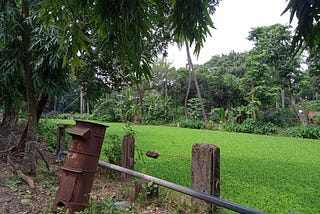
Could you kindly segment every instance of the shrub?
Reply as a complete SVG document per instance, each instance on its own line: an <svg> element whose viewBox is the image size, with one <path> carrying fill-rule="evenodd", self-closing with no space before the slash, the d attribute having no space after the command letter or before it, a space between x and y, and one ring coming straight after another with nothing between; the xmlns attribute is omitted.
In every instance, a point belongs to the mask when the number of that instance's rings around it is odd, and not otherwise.
<svg viewBox="0 0 320 214"><path fill-rule="evenodd" d="M215 108L213 109L212 109L209 115L209 120L213 121L211 122L219 123L225 121L226 112L228 112L223 109L225 108Z"/></svg>
<svg viewBox="0 0 320 214"><path fill-rule="evenodd" d="M74 119L74 114L70 113L60 113L62 114L57 114L56 120L57 119Z"/></svg>
<svg viewBox="0 0 320 214"><path fill-rule="evenodd" d="M309 118L310 122L315 124L319 126L320 124L320 112L312 112L314 113L310 115Z"/></svg>
<svg viewBox="0 0 320 214"><path fill-rule="evenodd" d="M44 142L49 143L54 150L56 148L57 134L57 125L49 120L47 119L41 119L38 125L38 132L42 135L43 135Z"/></svg>
<svg viewBox="0 0 320 214"><path fill-rule="evenodd" d="M285 131L285 135L287 135L293 137L307 138L312 139L320 139L320 128L315 126L298 126L296 127L289 128Z"/></svg>
<svg viewBox="0 0 320 214"><path fill-rule="evenodd" d="M169 123L173 121L174 114L173 110L174 110L171 106L171 101L170 97L166 96L163 99L160 95L160 94L152 92L154 93L152 94L151 94L144 99L143 109L144 113L144 123L147 124L156 124L156 125Z"/></svg>
<svg viewBox="0 0 320 214"><path fill-rule="evenodd" d="M120 122L121 120L121 116L118 110L117 103L118 102L114 99L104 99L104 100L96 105L93 113L93 117L96 118L97 118L103 121L112 122Z"/></svg>
<svg viewBox="0 0 320 214"><path fill-rule="evenodd" d="M262 134L267 135L276 134L278 130L278 126L277 126L270 122L266 123L258 123L255 131L256 134Z"/></svg>
<svg viewBox="0 0 320 214"><path fill-rule="evenodd" d="M268 109L262 112L261 111L259 115L260 121L264 122L262 123L267 123L269 122L278 126L279 127L285 127L294 126L299 124L299 121L297 117L291 108L280 109L278 108L274 108L272 109Z"/></svg>
<svg viewBox="0 0 320 214"><path fill-rule="evenodd" d="M191 120L198 121L200 120L202 115L201 110L201 104L199 99L197 98L192 98L188 100L188 107L189 115L191 119Z"/></svg>
<svg viewBox="0 0 320 214"><path fill-rule="evenodd" d="M247 133L254 133L255 128L254 123L255 122L251 119L247 119L242 123L241 124L235 123L229 123L225 124L225 127L226 131L238 132Z"/></svg>
<svg viewBox="0 0 320 214"><path fill-rule="evenodd" d="M305 100L306 108L310 111L320 111L320 100Z"/></svg>
<svg viewBox="0 0 320 214"><path fill-rule="evenodd" d="M84 120L94 120L95 119L93 115L91 114L86 113L82 114L77 114L79 113L75 114L74 113L74 117L75 119Z"/></svg>
<svg viewBox="0 0 320 214"><path fill-rule="evenodd" d="M180 120L179 123L180 127L185 128L198 129L202 129L206 127L206 125L204 121L200 120Z"/></svg>
<svg viewBox="0 0 320 214"><path fill-rule="evenodd" d="M120 138L119 135L115 134L113 134L109 136L108 144L107 142L105 149L104 147L104 152L106 156L107 162L117 165L121 165L122 151L122 143Z"/></svg>
<svg viewBox="0 0 320 214"><path fill-rule="evenodd" d="M246 133L259 134L263 134L268 135L277 133L278 129L278 127L272 123L271 122L265 123L260 122L256 122L252 119L247 119L241 124L235 123L225 124L224 129L227 131L237 132Z"/></svg>

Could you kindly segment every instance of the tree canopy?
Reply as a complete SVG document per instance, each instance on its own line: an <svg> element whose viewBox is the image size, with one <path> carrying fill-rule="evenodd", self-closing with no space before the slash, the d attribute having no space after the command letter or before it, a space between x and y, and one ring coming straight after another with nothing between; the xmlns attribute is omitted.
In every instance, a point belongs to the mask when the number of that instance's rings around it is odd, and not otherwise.
<svg viewBox="0 0 320 214"><path fill-rule="evenodd" d="M79 52L87 50L92 46L93 37L99 37L99 47L105 54L109 62L113 62L113 67L135 74L136 78L143 76L150 77L150 65L155 57L160 53L165 54L167 46L169 42L175 41L181 44L186 40L190 42L190 45L195 44L195 53L198 54L213 24L209 14L214 14L215 8L218 4L219 0L203 0L187 1L179 0L171 1L159 0L155 1L145 0L122 0L118 1L112 0L78 1L50 0L42 3L41 15L47 19L55 19L55 22L64 30L64 38L69 38L65 41L72 44L67 53L67 58L72 58L74 62L78 63L77 54Z"/></svg>
<svg viewBox="0 0 320 214"><path fill-rule="evenodd" d="M291 23L295 15L298 20L298 24L295 30L295 34L294 38L293 43L298 48L302 46L304 41L310 48L316 47L320 45L320 19L319 15L320 11L320 0L288 0L288 4L283 13L290 11L290 21Z"/></svg>
<svg viewBox="0 0 320 214"><path fill-rule="evenodd" d="M180 44L185 41L195 45L195 53L198 54L213 24L210 17L218 4L219 0L197 0L193 1L173 0L169 1L161 0L84 0L80 1L74 0L69 1L63 0L34 1L28 0L17 1L11 0L7 1L1 0L0 5L1 28L0 33L1 40L0 45L2 78L1 83L8 86L5 90L14 87L10 95L20 95L18 99L26 99L28 107L28 125L26 131L25 161L30 170L31 174L35 174L35 156L36 126L48 96L66 87L70 69L69 64L82 85L93 90L105 85L112 89L124 83L131 84L139 80L143 77L151 78L151 64L156 56L160 53L165 54L167 45L174 41ZM21 79L20 83L10 84L14 75ZM0 99L12 102L7 96L1 95ZM21 94L18 88L21 85L25 87Z"/></svg>

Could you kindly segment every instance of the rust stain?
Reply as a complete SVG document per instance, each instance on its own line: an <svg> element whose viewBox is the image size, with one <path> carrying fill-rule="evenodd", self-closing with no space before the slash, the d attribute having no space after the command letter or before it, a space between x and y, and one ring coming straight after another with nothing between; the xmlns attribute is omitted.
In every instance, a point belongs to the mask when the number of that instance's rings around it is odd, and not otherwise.
<svg viewBox="0 0 320 214"><path fill-rule="evenodd" d="M71 145L64 165L62 168L62 175L59 188L56 194L53 211L57 212L60 206L64 211L69 210L70 213L81 211L88 207L90 194L94 179L94 177L98 163L104 137L104 134L107 127L103 125L93 123L84 121L76 121L76 125L68 132L72 137Z"/></svg>

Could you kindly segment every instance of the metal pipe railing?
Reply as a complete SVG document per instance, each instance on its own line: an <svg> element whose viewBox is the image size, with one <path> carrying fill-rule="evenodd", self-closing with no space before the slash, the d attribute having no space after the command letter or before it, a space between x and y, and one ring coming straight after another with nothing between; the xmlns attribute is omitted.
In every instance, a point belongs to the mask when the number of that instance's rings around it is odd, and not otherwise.
<svg viewBox="0 0 320 214"><path fill-rule="evenodd" d="M221 207L240 213L247 214L263 214L265 213L248 207L242 206L238 204L225 200L197 191L193 189L189 188L173 183L154 177L128 169L119 166L104 162L99 160L99 161L98 165L123 173L124 173L140 178L150 181L154 182L160 185L171 189L188 195L197 198L214 204Z"/></svg>

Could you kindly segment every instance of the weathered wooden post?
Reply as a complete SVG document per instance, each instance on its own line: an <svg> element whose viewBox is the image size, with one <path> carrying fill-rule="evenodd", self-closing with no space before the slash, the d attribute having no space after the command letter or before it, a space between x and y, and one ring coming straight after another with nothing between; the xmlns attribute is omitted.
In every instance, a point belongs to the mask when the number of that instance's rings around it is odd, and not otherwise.
<svg viewBox="0 0 320 214"><path fill-rule="evenodd" d="M122 144L122 167L134 170L134 153L135 139L133 135L128 134L124 136ZM124 173L122 173L121 178L122 176L122 181L124 181L128 179L129 177L129 175Z"/></svg>
<svg viewBox="0 0 320 214"><path fill-rule="evenodd" d="M62 153L64 149L65 143L65 133L66 133L65 129L65 125L63 124L58 124L57 142L56 153L57 161L61 161L62 159Z"/></svg>
<svg viewBox="0 0 320 214"><path fill-rule="evenodd" d="M65 149L65 145L66 141L65 139L66 131L67 128L71 128L75 126L74 125L66 124L58 124L57 141L56 153L57 161L60 162L61 162L63 157L63 153Z"/></svg>
<svg viewBox="0 0 320 214"><path fill-rule="evenodd" d="M213 196L220 197L220 149L212 144L194 144L192 148L192 179L191 188L205 193ZM203 205L204 204L208 204L208 213L217 213L217 207L211 204L194 199L195 204Z"/></svg>

